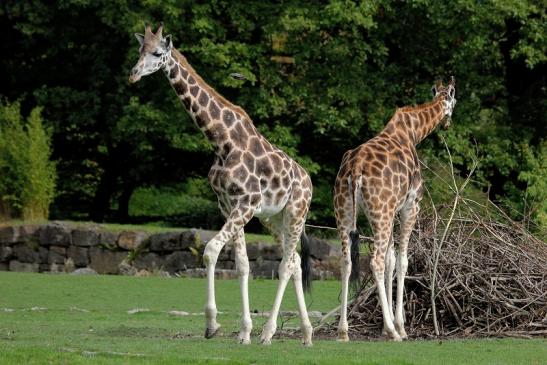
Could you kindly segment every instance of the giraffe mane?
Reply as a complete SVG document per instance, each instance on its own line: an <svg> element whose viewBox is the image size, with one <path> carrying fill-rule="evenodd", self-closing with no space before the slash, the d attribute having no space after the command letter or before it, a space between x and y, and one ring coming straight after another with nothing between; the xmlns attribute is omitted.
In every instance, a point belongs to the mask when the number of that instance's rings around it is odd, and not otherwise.
<svg viewBox="0 0 547 365"><path fill-rule="evenodd" d="M225 98L202 79L199 75L189 63L186 58L177 49L173 48L172 50L174 55L177 60L191 75L198 83L204 89L212 96L223 104L229 107L238 113L242 115L242 117L246 119L250 122L252 121L244 109L239 106L232 103Z"/></svg>
<svg viewBox="0 0 547 365"><path fill-rule="evenodd" d="M415 106L405 106L398 108L398 111L404 112L413 111L417 111L431 107L443 99L438 97L432 101Z"/></svg>

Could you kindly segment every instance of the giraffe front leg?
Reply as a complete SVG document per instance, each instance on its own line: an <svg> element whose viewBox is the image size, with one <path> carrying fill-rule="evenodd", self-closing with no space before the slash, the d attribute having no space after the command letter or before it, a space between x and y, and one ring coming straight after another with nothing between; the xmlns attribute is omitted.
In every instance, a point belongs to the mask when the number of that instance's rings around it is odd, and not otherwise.
<svg viewBox="0 0 547 365"><path fill-rule="evenodd" d="M217 235L207 243L203 257L203 261L206 266L207 276L207 302L205 308L206 323L205 338L212 338L218 333L220 326L216 320L217 314L217 310L215 296L215 287L214 283L215 275L215 267L220 251L228 241L234 237L237 232L243 229L243 227L252 216L254 211L248 206L237 206L231 213L223 227Z"/></svg>
<svg viewBox="0 0 547 365"><path fill-rule="evenodd" d="M217 314L217 310L215 296L215 286L214 282L215 266L218 256L225 242L221 241L221 237L217 238L220 234L217 234L214 238L207 243L204 254L203 259L206 266L207 276L207 300L205 308L206 325L205 338L209 339L213 337L218 333L220 326L216 320Z"/></svg>
<svg viewBox="0 0 547 365"><path fill-rule="evenodd" d="M234 241L236 268L239 276L242 304L242 309L241 328L238 337L239 344L250 344L251 342L250 336L252 328L252 321L249 306L248 284L249 270L249 263L247 255L244 234L243 230L240 230L236 235Z"/></svg>

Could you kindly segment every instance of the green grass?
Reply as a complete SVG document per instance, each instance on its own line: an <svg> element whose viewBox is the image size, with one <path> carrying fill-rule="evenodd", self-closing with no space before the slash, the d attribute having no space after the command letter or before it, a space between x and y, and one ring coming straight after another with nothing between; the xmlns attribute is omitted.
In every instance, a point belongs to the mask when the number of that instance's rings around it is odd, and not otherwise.
<svg viewBox="0 0 547 365"><path fill-rule="evenodd" d="M357 363L378 364L459 364L463 363L496 364L541 364L547 361L547 341L543 339L531 340L504 339L465 341L409 341L402 343L393 343L384 341L339 343L333 340L315 340L313 348L302 348L297 339L275 338L271 347L257 345L257 337L266 318L254 317L253 345L247 346L237 345L235 338L239 317L239 286L237 280L217 281L217 297L220 321L224 328L222 336L209 340L203 339L204 319L203 314L172 318L166 311L179 310L195 313L202 312L205 301L205 281L201 279L143 278L108 276L75 276L0 272L0 364L88 364L166 364L195 363L220 364L243 363L314 363L337 364ZM334 281L315 282L314 294L306 299L310 310L328 311L337 305L339 283ZM270 309L278 281L252 280L250 284L251 308L261 311ZM296 310L296 304L293 290L289 285L282 310ZM146 307L150 311L130 315L127 310ZM33 307L48 308L41 310L29 310ZM284 325L296 326L294 321Z"/></svg>

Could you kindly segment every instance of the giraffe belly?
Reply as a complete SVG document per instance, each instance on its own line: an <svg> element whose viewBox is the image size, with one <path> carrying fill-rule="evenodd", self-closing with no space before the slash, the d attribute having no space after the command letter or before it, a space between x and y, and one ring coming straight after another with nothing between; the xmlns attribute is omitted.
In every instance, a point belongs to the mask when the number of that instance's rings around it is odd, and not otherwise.
<svg viewBox="0 0 547 365"><path fill-rule="evenodd" d="M262 194L261 202L259 206L253 215L259 218L267 218L275 215L281 212L284 208L288 200L288 193L281 201L276 204L272 203L274 202L269 202L264 198L264 194Z"/></svg>

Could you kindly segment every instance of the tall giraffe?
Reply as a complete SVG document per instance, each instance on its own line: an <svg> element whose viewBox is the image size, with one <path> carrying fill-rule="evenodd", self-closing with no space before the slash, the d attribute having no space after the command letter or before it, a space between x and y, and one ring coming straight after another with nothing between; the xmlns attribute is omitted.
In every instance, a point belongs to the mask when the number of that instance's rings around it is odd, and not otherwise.
<svg viewBox="0 0 547 365"><path fill-rule="evenodd" d="M173 47L171 36L162 36L163 23L154 34L148 25L144 34L134 34L140 44L140 57L129 78L130 83L137 82L141 77L163 69L170 83L198 128L204 133L215 148L215 159L208 176L211 185L217 196L220 209L226 221L219 233L208 242L204 251L203 260L207 268L207 303L205 308L206 322L205 338L212 338L220 328L216 319L217 311L214 284L214 272L219 252L229 240L234 241L235 259L241 288L242 312L241 328L238 339L241 344L249 344L252 325L249 307L248 290L249 265L244 238L244 226L253 216L258 217L271 232L276 242L282 245L283 257L279 267L279 285L270 317L263 329L260 340L264 344L269 344L277 326L276 322L281 302L288 280L292 277L295 288L300 315L303 337L302 344L312 346L312 329L308 316L304 298L302 281L307 282L309 273L301 269L309 258L301 258L295 249L302 236L303 248L306 244L304 226L312 195L312 186L310 178L306 171L285 153L268 142L257 130L244 110L228 101L206 83L190 65L184 56Z"/></svg>
<svg viewBox="0 0 547 365"><path fill-rule="evenodd" d="M434 98L431 102L414 107L399 108L380 134L356 148L345 153L335 182L334 193L334 206L337 225L342 242L342 298L338 337L339 341L348 341L347 302L349 278L357 279L359 275L357 265L359 236L356 229L356 220L360 210L365 213L372 228L374 237L374 245L371 261L371 265L383 314L384 327L383 332L397 342L407 337L404 327L403 300L404 281L408 264L407 253L408 242L419 211L419 205L422 195L422 177L416 147L444 119L444 127L449 126L453 109L456 103L455 94L455 81L453 77L446 87L439 80L432 89ZM395 255L392 234L394 219L398 212L400 219L400 233L397 259ZM395 316L393 315L392 294L392 277L397 265L397 287Z"/></svg>

